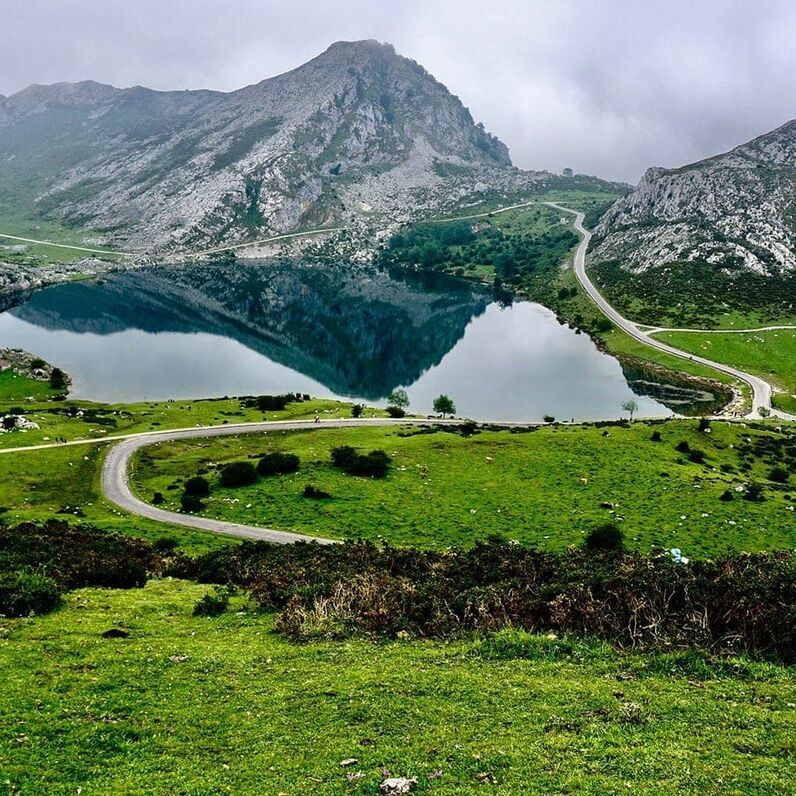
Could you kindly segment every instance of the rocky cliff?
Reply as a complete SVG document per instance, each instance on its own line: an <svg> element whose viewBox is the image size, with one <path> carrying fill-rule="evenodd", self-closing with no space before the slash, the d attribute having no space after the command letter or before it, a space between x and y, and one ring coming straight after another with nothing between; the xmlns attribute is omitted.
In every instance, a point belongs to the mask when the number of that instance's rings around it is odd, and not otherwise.
<svg viewBox="0 0 796 796"><path fill-rule="evenodd" d="M207 91L155 91L140 87L121 89L92 82L30 87L0 101L0 200L29 208L30 212L103 233L104 241L143 251L166 250L232 243L303 227L350 223L357 220L396 221L406 217L406 208L440 207L465 193L516 178L506 146L476 123L461 102L417 63L397 54L391 45L365 41L336 43L318 57L292 71L230 93ZM523 180L532 182L537 175L523 172Z"/></svg>

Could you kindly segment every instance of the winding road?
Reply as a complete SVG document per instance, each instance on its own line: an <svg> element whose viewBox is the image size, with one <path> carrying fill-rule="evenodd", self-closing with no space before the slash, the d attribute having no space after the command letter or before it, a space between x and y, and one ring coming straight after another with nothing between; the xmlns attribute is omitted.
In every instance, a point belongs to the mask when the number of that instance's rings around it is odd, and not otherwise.
<svg viewBox="0 0 796 796"><path fill-rule="evenodd" d="M752 389L752 405L749 417L759 417L759 408L768 409L772 415L793 420L796 416L771 408L772 386L763 379L730 366L707 359L698 355L685 352L652 337L636 324L622 316L603 296L592 282L586 271L586 254L592 233L583 226L584 213L548 201L549 206L575 216L574 228L581 236L581 241L576 251L574 262L574 270L577 278L589 297L605 316L626 333L643 344L679 358L695 362L731 376L746 383Z"/></svg>
<svg viewBox="0 0 796 796"><path fill-rule="evenodd" d="M108 500L121 509L148 519L221 534L280 543L311 541L328 544L334 540L169 511L144 502L135 496L130 487L130 464L132 456L143 447L173 440L214 437L239 434L370 426L392 426L410 424L454 424L461 421L432 418L360 418L319 421L273 421L139 433L124 437L109 452L103 464L101 479L102 490ZM759 408L769 409L773 415L796 421L796 416L771 408L772 386L763 379L730 366L685 352L652 337L651 333L665 330L648 327L644 328L625 318L605 299L586 273L586 254L592 235L583 225L584 213L566 207L554 202L543 202L548 206L574 216L574 228L581 237L574 259L574 273L591 300L616 326L644 345L682 359L692 361L726 374L749 385L752 391L752 416L757 417ZM314 230L277 236L264 240L198 252L189 256L198 256L283 239L339 231L343 228ZM460 217L461 219L476 218L530 206L535 202L528 202L480 214ZM535 425L530 423L502 423L509 428ZM15 450L34 450L54 446L50 445L37 445ZM115 438L104 440L80 440L68 444L110 441ZM761 330L794 327L767 327ZM61 244L62 248L80 248ZM739 332L756 330L726 330ZM14 238L1 233L0 237ZM0 453L15 452L8 449Z"/></svg>
<svg viewBox="0 0 796 796"><path fill-rule="evenodd" d="M102 491L109 501L125 511L144 518L200 530L243 538L284 544L313 541L325 544L334 543L336 540L253 526L169 511L144 502L134 495L130 486L130 465L132 456L143 447L169 441L225 436L247 433L260 433L352 427L445 424L455 424L462 421L445 419L407 418L402 419L380 418L359 418L318 421L272 421L214 426L147 433L132 435L110 449L104 461L101 478ZM520 423L506 426L528 426Z"/></svg>

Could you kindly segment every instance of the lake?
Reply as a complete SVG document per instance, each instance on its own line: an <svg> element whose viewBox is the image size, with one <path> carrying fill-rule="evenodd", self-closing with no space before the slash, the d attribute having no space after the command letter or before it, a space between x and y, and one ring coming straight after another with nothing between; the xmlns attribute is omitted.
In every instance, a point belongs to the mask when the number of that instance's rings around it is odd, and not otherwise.
<svg viewBox="0 0 796 796"><path fill-rule="evenodd" d="M274 262L227 266L159 267L114 274L101 281L64 284L41 290L0 316L0 347L22 347L61 367L73 377L71 397L114 402L297 392L382 404L392 388L406 387L414 412L430 413L433 399L442 392L454 398L459 415L484 420L537 420L548 414L560 419L596 420L620 417L622 402L635 397L641 416L669 416L672 411L650 395L635 395L618 361L598 350L589 337L560 324L550 310L530 302L500 303L479 286L446 278L390 274L372 269Z"/></svg>

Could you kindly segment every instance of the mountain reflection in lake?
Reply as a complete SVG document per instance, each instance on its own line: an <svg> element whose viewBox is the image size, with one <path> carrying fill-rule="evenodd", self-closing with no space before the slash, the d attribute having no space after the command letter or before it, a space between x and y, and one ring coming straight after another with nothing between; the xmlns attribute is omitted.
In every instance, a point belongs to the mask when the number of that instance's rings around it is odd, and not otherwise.
<svg viewBox="0 0 796 796"><path fill-rule="evenodd" d="M401 276L350 267L266 262L228 266L160 267L117 274L100 283L72 283L46 289L0 317L0 346L23 347L59 365L74 377L72 396L103 401L117 401L275 393L293 391L379 402L397 386L406 386L414 412L430 412L433 398L443 392L453 397L461 415L481 419L538 419L547 413L563 418L598 419L618 417L621 403L633 397L617 360L598 351L590 339L559 324L552 313L539 305L523 302L503 308L481 289L462 281ZM651 397L637 396L641 415L664 415L670 412Z"/></svg>

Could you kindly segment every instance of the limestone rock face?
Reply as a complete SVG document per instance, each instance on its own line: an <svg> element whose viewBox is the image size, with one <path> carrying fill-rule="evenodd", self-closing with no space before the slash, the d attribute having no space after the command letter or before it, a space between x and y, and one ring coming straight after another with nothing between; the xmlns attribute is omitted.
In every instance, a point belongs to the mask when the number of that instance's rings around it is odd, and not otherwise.
<svg viewBox="0 0 796 796"><path fill-rule="evenodd" d="M702 261L729 271L747 270L766 275L781 275L796 271L796 120L722 155L677 169L650 168L634 191L616 202L603 217L596 230L592 259L596 262L618 260L629 270L638 272L674 262Z"/></svg>
<svg viewBox="0 0 796 796"><path fill-rule="evenodd" d="M397 54L391 45L363 41L337 43L311 61L289 72L230 93L201 90L160 92L141 87L121 89L89 81L30 87L10 97L0 97L0 199L32 205L40 215L101 232L105 241L142 251L169 251L238 242L300 228L351 223L364 218L382 223L399 220L406 206L434 208L465 193L476 184L497 185L516 176L506 146L476 123L461 102L417 63Z"/></svg>

